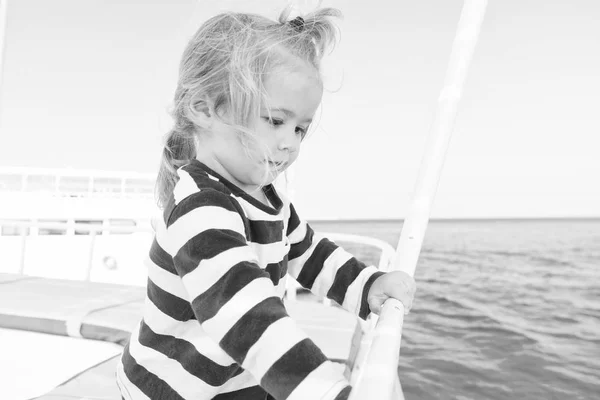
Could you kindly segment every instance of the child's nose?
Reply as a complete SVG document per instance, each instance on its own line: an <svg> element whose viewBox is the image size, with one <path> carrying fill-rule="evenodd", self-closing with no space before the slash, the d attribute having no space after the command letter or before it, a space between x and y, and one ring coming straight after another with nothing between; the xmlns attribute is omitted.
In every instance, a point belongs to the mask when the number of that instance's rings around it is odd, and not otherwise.
<svg viewBox="0 0 600 400"><path fill-rule="evenodd" d="M299 142L298 137L294 129L291 133L286 131L279 139L278 148L279 150L292 152L296 151Z"/></svg>
<svg viewBox="0 0 600 400"><path fill-rule="evenodd" d="M286 151L291 152L295 151L295 147L294 143L290 140L282 140L279 142L278 149L281 151Z"/></svg>

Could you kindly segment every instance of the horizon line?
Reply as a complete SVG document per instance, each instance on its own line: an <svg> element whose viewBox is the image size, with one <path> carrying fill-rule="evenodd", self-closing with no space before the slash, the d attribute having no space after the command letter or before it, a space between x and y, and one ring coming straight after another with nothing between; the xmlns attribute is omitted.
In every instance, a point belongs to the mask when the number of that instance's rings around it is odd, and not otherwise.
<svg viewBox="0 0 600 400"><path fill-rule="evenodd" d="M559 221L600 221L600 216L563 216L541 217L532 216L530 217L447 217L442 217L430 218L428 222L526 222ZM339 222L346 223L364 223L373 222L377 223L386 222L404 222L407 218L354 218L322 219L315 219L307 218L308 222L319 223L334 223Z"/></svg>

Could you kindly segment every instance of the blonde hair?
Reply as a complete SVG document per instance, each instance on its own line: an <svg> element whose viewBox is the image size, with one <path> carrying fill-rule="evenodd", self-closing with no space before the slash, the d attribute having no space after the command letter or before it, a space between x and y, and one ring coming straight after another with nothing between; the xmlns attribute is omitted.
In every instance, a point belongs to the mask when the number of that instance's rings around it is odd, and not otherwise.
<svg viewBox="0 0 600 400"><path fill-rule="evenodd" d="M246 127L250 119L258 114L261 106L265 100L263 81L266 73L289 62L290 56L306 61L318 71L322 57L337 41L337 28L328 17L340 17L341 13L337 9L327 8L319 9L291 22L287 22L291 9L287 8L280 15L277 22L258 15L238 13L224 13L211 18L202 25L188 43L180 62L179 77L171 113L175 125L165 136L162 160L157 180L156 189L159 205L165 207L178 179L176 170L196 157L196 137L203 131L195 122L198 113L205 112L210 106L217 116L219 111L227 111L232 120L230 124L243 133L251 134Z"/></svg>

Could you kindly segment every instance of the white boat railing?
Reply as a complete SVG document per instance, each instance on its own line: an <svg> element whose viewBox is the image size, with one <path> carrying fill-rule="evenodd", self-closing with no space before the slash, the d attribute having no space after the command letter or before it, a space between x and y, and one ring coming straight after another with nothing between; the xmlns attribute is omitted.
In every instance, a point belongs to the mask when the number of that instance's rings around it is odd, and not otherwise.
<svg viewBox="0 0 600 400"><path fill-rule="evenodd" d="M119 199L124 198L153 199L156 174L141 173L130 171L113 171L86 169L52 168L0 166L0 192L14 194L43 194L58 197L99 198L114 198Z"/></svg>
<svg viewBox="0 0 600 400"><path fill-rule="evenodd" d="M60 232L64 236L72 236L76 234L89 236L87 267L85 275L87 281L91 280L91 273L97 236L103 236L117 234L148 233L149 237L154 233L150 219L132 221L132 226L116 226L110 223L109 219L105 219L96 224L90 223L79 223L72 219L62 222L47 222L36 220L16 220L0 219L0 229L10 228L19 234L11 234L11 236L19 236L21 249L19 260L18 274L25 274L25 256L28 238L38 235L39 230ZM338 233L323 233L326 237L335 242L353 243L374 248L379 252L377 266L380 270L387 271L396 251L389 243L375 238L357 235ZM288 298L295 299L296 290L300 285L289 279ZM321 299L324 304L329 304L328 299Z"/></svg>
<svg viewBox="0 0 600 400"><path fill-rule="evenodd" d="M468 68L475 48L488 0L465 0L452 50L444 84L438 101L438 105L416 182L409 211L403 224L395 258L392 266L392 270L402 270L414 276L416 267L438 184L440 178ZM366 332L361 342L351 376L353 387L350 400L377 399L404 399L397 372L404 316L404 308L401 302L390 298L384 304L375 328Z"/></svg>
<svg viewBox="0 0 600 400"><path fill-rule="evenodd" d="M64 236L74 236L76 231L80 234L84 234L89 236L89 245L88 256L86 264L85 280L90 281L97 235L144 233L152 233L149 220L139 222L134 226L115 226L108 223L109 220L104 220L102 224L77 223L72 220L63 222L45 222L34 220L29 221L7 220L0 220L0 228L4 228L8 227L15 228L19 233L21 250L18 265L18 274L25 274L25 257L27 249L27 242L29 237L36 236L38 231L43 229L60 232L64 232Z"/></svg>
<svg viewBox="0 0 600 400"><path fill-rule="evenodd" d="M324 232L323 235L334 242L342 244L351 243L363 246L368 246L377 249L379 253L378 261L376 266L379 270L386 271L390 269L391 263L395 255L395 249L388 243L379 239L366 236L340 233ZM287 279L287 293L286 298L293 300L296 298L296 291L301 288L301 285L291 279ZM330 305L331 301L327 298L323 298L319 301L326 305Z"/></svg>

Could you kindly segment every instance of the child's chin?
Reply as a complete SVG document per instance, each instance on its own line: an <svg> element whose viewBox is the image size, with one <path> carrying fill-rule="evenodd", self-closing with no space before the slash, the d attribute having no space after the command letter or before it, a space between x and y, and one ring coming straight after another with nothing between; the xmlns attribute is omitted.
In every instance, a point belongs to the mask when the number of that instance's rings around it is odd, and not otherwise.
<svg viewBox="0 0 600 400"><path fill-rule="evenodd" d="M265 186L270 184L274 182L277 178L277 175L271 174L271 172L268 176L264 176L260 177L262 179L253 179L253 180L252 184L257 187Z"/></svg>
<svg viewBox="0 0 600 400"><path fill-rule="evenodd" d="M264 184L267 185L271 184L277 179L278 175L278 174L274 175L269 175L269 177L265 180Z"/></svg>

